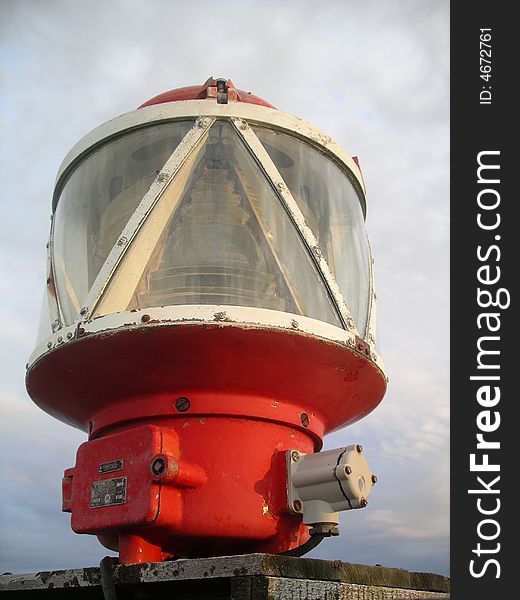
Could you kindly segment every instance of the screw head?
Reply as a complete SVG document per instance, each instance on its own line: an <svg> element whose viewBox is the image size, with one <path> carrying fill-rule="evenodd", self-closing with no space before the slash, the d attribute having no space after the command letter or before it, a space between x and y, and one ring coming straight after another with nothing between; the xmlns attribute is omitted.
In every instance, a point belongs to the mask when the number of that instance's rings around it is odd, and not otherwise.
<svg viewBox="0 0 520 600"><path fill-rule="evenodd" d="M87 312L87 307L82 307L80 311L81 316L82 315L85 315Z"/></svg>
<svg viewBox="0 0 520 600"><path fill-rule="evenodd" d="M294 329L298 329L299 325L298 321L294 320L291 321L291 325Z"/></svg>
<svg viewBox="0 0 520 600"><path fill-rule="evenodd" d="M175 405L176 409L180 412L185 412L189 409L191 404L188 398L184 397L180 397L176 400Z"/></svg>
<svg viewBox="0 0 520 600"><path fill-rule="evenodd" d="M149 322L151 318L149 314L143 314L141 318L141 320L144 324L145 323Z"/></svg>
<svg viewBox="0 0 520 600"><path fill-rule="evenodd" d="M352 472L352 468L348 465L347 464L344 468L344 471L347 476L351 474Z"/></svg>
<svg viewBox="0 0 520 600"><path fill-rule="evenodd" d="M304 427L308 427L309 425L309 418L307 414L308 413L303 412L300 416L301 422Z"/></svg>
<svg viewBox="0 0 520 600"><path fill-rule="evenodd" d="M378 479L376 475L374 474L372 474L371 479L372 483L375 484L377 483Z"/></svg>
<svg viewBox="0 0 520 600"><path fill-rule="evenodd" d="M164 458L160 457L158 457L153 460L151 467L152 473L155 475L161 475L164 471L166 467L166 463Z"/></svg>
<svg viewBox="0 0 520 600"><path fill-rule="evenodd" d="M299 460L299 452L295 450L294 449L291 453L291 458L293 462L298 462Z"/></svg>
<svg viewBox="0 0 520 600"><path fill-rule="evenodd" d="M360 502L360 506L364 508L365 507L366 507L368 503L366 499L365 498L361 498Z"/></svg>
<svg viewBox="0 0 520 600"><path fill-rule="evenodd" d="M293 508L295 512L300 512L302 508L302 504L300 500L295 500L293 503Z"/></svg>
<svg viewBox="0 0 520 600"><path fill-rule="evenodd" d="M361 453L363 449L361 444L357 444L356 447L356 451L359 453Z"/></svg>

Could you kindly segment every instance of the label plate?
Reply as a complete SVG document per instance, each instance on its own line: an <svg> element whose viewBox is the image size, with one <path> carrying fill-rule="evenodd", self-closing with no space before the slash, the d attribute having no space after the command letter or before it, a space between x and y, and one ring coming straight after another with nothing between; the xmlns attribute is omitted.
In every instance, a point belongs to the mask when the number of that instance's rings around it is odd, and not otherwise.
<svg viewBox="0 0 520 600"><path fill-rule="evenodd" d="M97 508L126 503L126 498L127 476L102 480L92 482L90 508Z"/></svg>

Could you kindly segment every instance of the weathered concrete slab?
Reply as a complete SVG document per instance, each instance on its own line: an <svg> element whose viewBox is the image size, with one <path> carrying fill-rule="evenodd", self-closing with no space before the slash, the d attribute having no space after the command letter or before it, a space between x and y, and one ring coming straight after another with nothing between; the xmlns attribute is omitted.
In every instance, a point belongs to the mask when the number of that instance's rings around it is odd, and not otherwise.
<svg viewBox="0 0 520 600"><path fill-rule="evenodd" d="M173 593L178 598L227 598L258 600L272 598L315 598L341 600L385 600L389 598L449 598L450 579L437 574L411 572L399 569L306 558L299 558L262 554L196 559L188 559L139 565L116 565L113 569L113 579L118 599L131 598L171 598ZM4 597L59 598L102 598L100 567L91 568L44 572L18 575L8 574L0 576L0 590Z"/></svg>

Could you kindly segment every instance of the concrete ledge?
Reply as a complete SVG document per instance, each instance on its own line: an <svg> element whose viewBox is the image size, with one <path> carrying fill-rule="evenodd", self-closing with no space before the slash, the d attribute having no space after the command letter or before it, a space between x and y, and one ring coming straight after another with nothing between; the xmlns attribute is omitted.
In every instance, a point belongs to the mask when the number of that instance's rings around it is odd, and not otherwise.
<svg viewBox="0 0 520 600"><path fill-rule="evenodd" d="M297 558L263 554L249 554L236 556L181 560L139 565L116 565L113 569L113 579L118 599L133 598L171 598L173 593L178 598L226 598L238 600L255 600L305 598L328 598L340 600L384 600L392 598L449 598L450 579L437 574L411 572L401 569L306 558ZM17 575L7 574L0 576L0 590L5 598L61 598L102 598L100 567L87 568Z"/></svg>

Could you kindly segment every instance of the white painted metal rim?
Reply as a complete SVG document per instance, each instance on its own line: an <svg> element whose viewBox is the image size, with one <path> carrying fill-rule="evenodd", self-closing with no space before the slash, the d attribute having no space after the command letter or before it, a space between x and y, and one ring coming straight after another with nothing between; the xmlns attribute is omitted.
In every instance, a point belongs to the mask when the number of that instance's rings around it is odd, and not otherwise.
<svg viewBox="0 0 520 600"><path fill-rule="evenodd" d="M299 332L354 349L356 341L354 335L345 330L318 320L303 316L274 310L226 305L181 305L149 308L105 315L60 329L35 348L28 361L27 368L31 368L33 364L50 351L89 334L113 332L120 330L161 326L174 326L218 324L220 326L260 329L274 329ZM381 358L371 347L371 359L386 377L385 367ZM79 335L80 328L85 330Z"/></svg>
<svg viewBox="0 0 520 600"><path fill-rule="evenodd" d="M214 99L169 102L138 109L118 116L99 126L83 137L67 154L58 171L53 202L53 211L56 206L63 182L77 161L83 158L97 146L125 132L156 122L197 119L200 115L224 119L238 118L246 120L250 124L265 125L304 139L334 160L346 172L357 191L364 215L366 213L365 186L359 167L345 149L328 135L304 120L278 110L257 105L238 102L231 102L227 104L217 104Z"/></svg>

